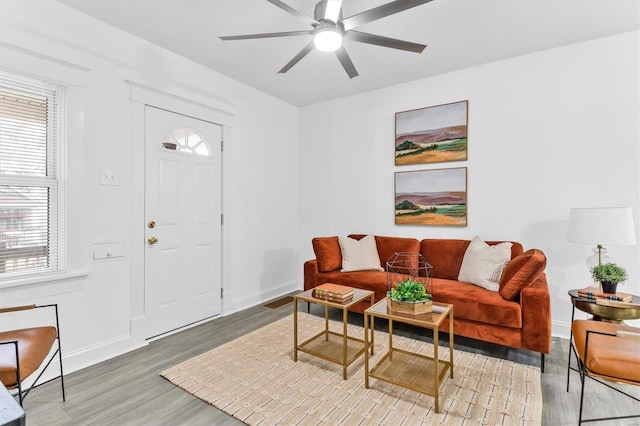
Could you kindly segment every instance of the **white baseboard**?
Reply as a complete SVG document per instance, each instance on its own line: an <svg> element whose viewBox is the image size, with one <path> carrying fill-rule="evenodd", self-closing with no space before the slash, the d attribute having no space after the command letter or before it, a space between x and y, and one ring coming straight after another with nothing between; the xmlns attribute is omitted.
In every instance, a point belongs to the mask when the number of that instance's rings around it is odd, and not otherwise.
<svg viewBox="0 0 640 426"><path fill-rule="evenodd" d="M568 322L556 321L552 321L552 336L561 338L565 339L569 339L571 331L571 324Z"/></svg>
<svg viewBox="0 0 640 426"><path fill-rule="evenodd" d="M150 338L146 339L147 342L152 342L189 329L211 321L212 321L221 317L222 316L218 314L190 324L184 326L167 332Z"/></svg>
<svg viewBox="0 0 640 426"><path fill-rule="evenodd" d="M282 284L278 286L265 291L256 292L251 294L244 294L243 297L235 298L234 299L233 294L225 292L225 299L223 299L223 317L243 310L255 306L259 305L273 299L286 295L290 293L299 291L301 288L301 282L293 280ZM224 300L230 300L229 304Z"/></svg>
<svg viewBox="0 0 640 426"><path fill-rule="evenodd" d="M64 353L64 341L63 344L63 366L65 370L65 374L74 372L110 359L145 346L149 343L142 341L136 341L129 335L123 335L116 338L111 339L92 346L87 347L71 353Z"/></svg>
<svg viewBox="0 0 640 426"><path fill-rule="evenodd" d="M122 336L88 347L72 352L65 352L64 335L61 342L62 348L62 358L63 368L65 376L74 372L110 359L115 357L145 346L148 342L141 342L135 343L131 336ZM58 378L60 375L58 355L51 363L38 382L40 384ZM25 381L26 387L29 387L41 371L41 368L35 372ZM53 352L56 349L54 344Z"/></svg>

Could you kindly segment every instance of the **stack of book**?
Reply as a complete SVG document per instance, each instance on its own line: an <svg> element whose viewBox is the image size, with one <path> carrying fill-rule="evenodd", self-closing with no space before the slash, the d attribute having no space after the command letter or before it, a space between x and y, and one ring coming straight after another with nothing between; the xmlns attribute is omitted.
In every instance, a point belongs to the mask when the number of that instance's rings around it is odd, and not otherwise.
<svg viewBox="0 0 640 426"><path fill-rule="evenodd" d="M601 289L597 287L588 287L583 289L578 290L578 294L580 297L594 300L601 299L617 301L624 302L631 302L634 297L630 294L618 292L615 294L603 293Z"/></svg>
<svg viewBox="0 0 640 426"><path fill-rule="evenodd" d="M314 288L313 297L319 299L325 300L338 303L345 303L349 302L353 300L353 288L336 284L330 283L326 283L321 285Z"/></svg>
<svg viewBox="0 0 640 426"><path fill-rule="evenodd" d="M604 306L607 306L621 308L631 308L636 309L640 308L640 303L636 303L620 301L611 300L603 299L596 299L596 304Z"/></svg>

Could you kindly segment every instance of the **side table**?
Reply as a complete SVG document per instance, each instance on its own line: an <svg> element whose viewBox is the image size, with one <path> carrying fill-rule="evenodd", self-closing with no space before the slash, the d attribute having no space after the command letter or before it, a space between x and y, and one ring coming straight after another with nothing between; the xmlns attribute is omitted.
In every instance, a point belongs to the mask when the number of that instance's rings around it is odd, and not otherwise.
<svg viewBox="0 0 640 426"><path fill-rule="evenodd" d="M373 330L375 317L388 319L389 348L387 352L373 368L369 369L369 356L367 351L365 355L365 387L369 389L369 376L374 378L420 392L434 397L435 412L439 414L439 389L447 370L453 379L454 370L454 330L453 305L433 302L433 312L415 315L391 312L388 308L386 297L365 311L365 339L367 339L369 328ZM423 355L393 347L393 321L395 321L433 330L433 339L434 353L433 357ZM439 344L439 328L447 318L449 322L449 361L440 359L438 354Z"/></svg>
<svg viewBox="0 0 640 426"><path fill-rule="evenodd" d="M621 323L625 320L640 319L640 308L636 307L617 307L601 305L598 304L593 300L582 297L578 295L579 288L568 291L573 307L571 323L573 323L575 311L576 308L582 311L593 315L593 320L600 321L604 321L617 323ZM636 304L640 303L640 296L633 295L632 303Z"/></svg>
<svg viewBox="0 0 640 426"><path fill-rule="evenodd" d="M352 301L345 303L338 303L313 297L313 289L304 291L294 296L294 362L297 362L297 352L301 351L338 364L343 366L343 379L347 380L347 367L353 363L359 356L366 352L368 346L365 340L348 336L347 330L348 322L348 310L368 298L373 306L374 300L374 291L353 288L354 294ZM323 330L299 345L298 342L298 301L323 305L325 309L325 326ZM329 330L328 312L330 307L343 310L343 330L341 334ZM371 352L373 355L373 331L371 331Z"/></svg>

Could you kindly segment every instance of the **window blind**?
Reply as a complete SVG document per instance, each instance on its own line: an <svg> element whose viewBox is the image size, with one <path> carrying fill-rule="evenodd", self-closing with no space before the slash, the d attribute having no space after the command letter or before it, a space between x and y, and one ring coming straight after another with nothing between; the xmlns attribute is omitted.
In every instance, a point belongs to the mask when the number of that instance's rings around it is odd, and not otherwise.
<svg viewBox="0 0 640 426"><path fill-rule="evenodd" d="M64 270L64 195L62 178L64 174L64 88L54 84L0 71L0 280L18 276Z"/></svg>

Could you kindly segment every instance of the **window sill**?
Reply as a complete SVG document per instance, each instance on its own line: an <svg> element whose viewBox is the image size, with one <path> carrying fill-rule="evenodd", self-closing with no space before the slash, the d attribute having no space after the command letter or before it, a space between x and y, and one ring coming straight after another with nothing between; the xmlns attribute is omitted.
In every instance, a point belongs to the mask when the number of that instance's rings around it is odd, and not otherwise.
<svg viewBox="0 0 640 426"><path fill-rule="evenodd" d="M67 281L79 279L84 279L89 276L90 271L87 267L86 269L81 269L69 271L52 273L20 278L8 279L5 281L0 280L0 289L10 288L31 285L49 283L56 283L62 281Z"/></svg>

